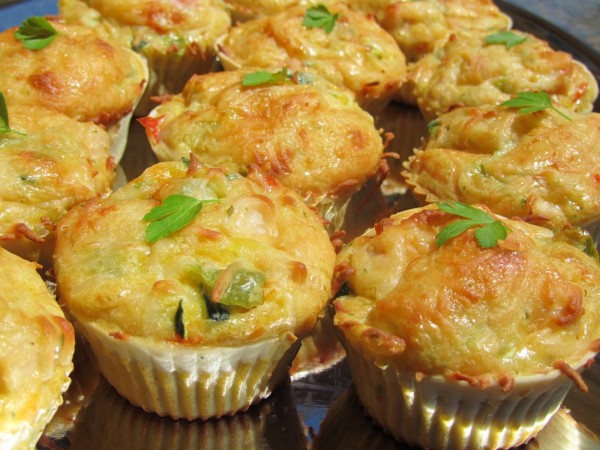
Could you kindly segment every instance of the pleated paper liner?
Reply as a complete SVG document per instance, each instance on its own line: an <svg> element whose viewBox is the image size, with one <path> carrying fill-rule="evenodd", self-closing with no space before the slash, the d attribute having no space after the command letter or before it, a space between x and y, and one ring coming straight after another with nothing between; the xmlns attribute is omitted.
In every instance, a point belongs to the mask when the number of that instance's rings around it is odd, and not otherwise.
<svg viewBox="0 0 600 450"><path fill-rule="evenodd" d="M321 424L319 432L313 441L312 450L347 450L351 449L406 450L416 448L396 440L390 435L385 433L370 417L365 414L364 409L357 396L354 388L351 387L345 391L334 401ZM565 449L571 443L578 443L576 448L592 450L600 447L600 439L584 427L576 422L568 409L563 407L559 409L549 422L539 433L536 437L523 446L517 447L521 450Z"/></svg>
<svg viewBox="0 0 600 450"><path fill-rule="evenodd" d="M464 381L452 381L439 376L425 377L419 381L414 373L399 372L391 365L379 367L360 351L346 344L345 348L353 379L353 384L366 413L386 432L402 442L421 447L442 450L459 448L465 450L487 448L493 449L514 447L527 443L541 431L560 407L563 400L573 385L573 381L556 369L545 374L516 377L513 389L505 393L499 385L492 385L484 389L472 386ZM589 354L573 367L581 372L588 360L595 355Z"/></svg>

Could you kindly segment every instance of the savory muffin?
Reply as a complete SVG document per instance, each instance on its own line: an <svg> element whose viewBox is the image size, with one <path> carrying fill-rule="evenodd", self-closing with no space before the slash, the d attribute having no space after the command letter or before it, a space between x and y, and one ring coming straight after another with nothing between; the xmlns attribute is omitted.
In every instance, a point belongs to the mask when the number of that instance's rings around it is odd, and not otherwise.
<svg viewBox="0 0 600 450"><path fill-rule="evenodd" d="M510 29L512 25L511 17L503 13L491 0L432 0L410 1L384 0L350 0L349 3L361 11L375 15L383 26L395 39L409 62L413 62L443 46L451 34L457 31L476 30L483 30L489 33Z"/></svg>
<svg viewBox="0 0 600 450"><path fill-rule="evenodd" d="M73 367L72 360L74 349L74 332L72 326L65 318L55 299L36 270L39 266L0 248L0 279L3 285L9 288L0 290L0 306L2 310L2 319L0 323L0 379L2 388L0 392L0 447L4 449L33 449L47 424L63 400L62 394L70 384L69 375Z"/></svg>
<svg viewBox="0 0 600 450"><path fill-rule="evenodd" d="M135 112L136 115L145 115L156 104L150 97L178 93L190 76L195 73L206 73L215 67L214 43L217 37L227 32L232 21L223 0L191 0L174 2L167 0L58 0L60 14L69 22L81 24L99 31L106 37L136 51L146 59L150 72L149 86L144 97Z"/></svg>
<svg viewBox="0 0 600 450"><path fill-rule="evenodd" d="M377 112L383 109L406 78L405 58L392 37L379 26L376 21L351 10L343 3L328 6L320 5L315 7L297 6L279 13L255 19L233 27L218 43L219 56L225 69L244 68L258 68L269 69L286 67L293 71L315 72L337 85L348 89L354 93L359 104L369 112Z"/></svg>
<svg viewBox="0 0 600 450"><path fill-rule="evenodd" d="M310 1L300 0L224 0L231 13L232 19L232 23L235 24L254 19L261 16L270 15L281 12L288 8L301 4L306 4L311 3Z"/></svg>
<svg viewBox="0 0 600 450"><path fill-rule="evenodd" d="M598 85L592 73L568 53L552 49L548 43L530 34L514 30L504 34L490 33L482 31L458 32L452 35L440 50L425 56L415 63L410 65L405 90L409 90L426 119L430 120L457 107L468 106L497 105L524 91L544 91L549 94L554 102L564 108L581 113L590 112L598 93Z"/></svg>
<svg viewBox="0 0 600 450"><path fill-rule="evenodd" d="M484 204L496 213L510 217L517 216L541 223L550 222L551 226L560 227L567 224L585 227L592 226L600 221L600 190L598 169L600 165L600 113L581 114L571 113L566 117L550 109L524 115L516 108L500 107L460 108L441 116L430 125L431 134L424 144L405 164L403 175L417 198L426 203L455 200L463 202Z"/></svg>
<svg viewBox="0 0 600 450"><path fill-rule="evenodd" d="M95 199L70 210L58 227L55 268L60 298L91 346L103 375L122 395L145 410L177 418L207 418L233 414L266 397L285 376L302 337L310 332L329 298L336 253L321 222L296 193L269 179L252 180L231 172L202 165L193 156L187 161L158 163L105 199Z"/></svg>
<svg viewBox="0 0 600 450"><path fill-rule="evenodd" d="M526 442L540 430L556 410L574 381L582 390L587 388L578 372L589 365L600 348L600 267L598 259L561 240L548 229L495 215L486 210L458 203L445 203L402 212L385 219L343 249L338 256L338 273L346 274L347 290L334 301L335 315L334 320L346 349L356 391L367 412L389 433L408 443L429 448L506 448Z"/></svg>
<svg viewBox="0 0 600 450"><path fill-rule="evenodd" d="M254 72L245 69L192 76L181 94L169 97L146 118L139 120L146 128L148 139L159 160L179 160L194 153L201 162L245 174L258 170L300 193L309 206L316 206L323 217L333 223L333 228L339 228L348 199L366 180L375 175L383 155L383 142L372 117L358 106L350 93L313 74L274 71ZM263 72L273 77L281 76L279 81L270 81L250 86L246 85L249 79Z"/></svg>
<svg viewBox="0 0 600 450"><path fill-rule="evenodd" d="M47 267L51 265L56 225L68 209L85 200L107 194L115 177L113 158L110 154L110 138L103 128L91 122L81 122L54 111L38 107L9 103L7 111L11 131L0 134L0 246L28 259L41 262Z"/></svg>
<svg viewBox="0 0 600 450"><path fill-rule="evenodd" d="M15 35L17 27L8 29L0 33L0 57L3 67L0 73L0 88L9 103L43 107L57 111L81 121L92 121L106 128L111 137L112 153L118 163L125 147L129 122L132 112L143 93L147 82L147 69L144 60L130 50L110 43L88 28L75 25L68 25L57 19L48 19L48 23L56 32L55 38L46 46L37 50L28 49Z"/></svg>

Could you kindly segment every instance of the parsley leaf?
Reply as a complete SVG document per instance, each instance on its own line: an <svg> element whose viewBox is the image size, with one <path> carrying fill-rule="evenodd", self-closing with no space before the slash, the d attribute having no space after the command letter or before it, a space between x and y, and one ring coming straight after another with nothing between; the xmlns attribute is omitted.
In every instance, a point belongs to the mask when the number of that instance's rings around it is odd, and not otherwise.
<svg viewBox="0 0 600 450"><path fill-rule="evenodd" d="M309 28L322 28L326 33L330 33L333 29L335 23L339 17L337 13L332 15L325 5L320 4L315 7L309 8L306 12L303 20L302 25Z"/></svg>
<svg viewBox="0 0 600 450"><path fill-rule="evenodd" d="M510 31L501 31L496 33L486 36L484 40L485 44L496 44L505 45L509 49L517 45L522 43L527 40L527 36L522 36Z"/></svg>
<svg viewBox="0 0 600 450"><path fill-rule="evenodd" d="M153 243L165 237L169 234L183 228L187 225L195 218L202 208L204 203L215 203L220 201L216 199L203 200L188 196L179 194L175 194L167 197L163 200L162 204L154 208L142 218L143 220L151 222L146 229L146 242Z"/></svg>
<svg viewBox="0 0 600 450"><path fill-rule="evenodd" d="M24 47L30 50L39 50L45 48L53 41L57 34L56 30L44 17L34 16L25 20L14 34L15 38L21 41Z"/></svg>
<svg viewBox="0 0 600 450"><path fill-rule="evenodd" d="M256 86L264 84L272 84L281 83L287 81L288 77L288 73L287 68L284 68L279 71L274 73L267 71L260 71L244 74L242 81L242 86Z"/></svg>
<svg viewBox="0 0 600 450"><path fill-rule="evenodd" d="M543 91L537 92L519 92L516 97L502 103L498 106L513 108L519 108L521 114L527 114L547 109L552 109L568 120L573 121L570 117L556 108L553 104L549 94Z"/></svg>
<svg viewBox="0 0 600 450"><path fill-rule="evenodd" d="M2 92L0 92L0 134L10 133L14 133L24 135L25 133L10 128L9 121L8 110L5 98Z"/></svg>
<svg viewBox="0 0 600 450"><path fill-rule="evenodd" d="M480 227L475 231L475 236L480 246L484 248L494 247L498 241L505 239L509 230L506 226L485 212L481 210L460 202L454 202L450 203L442 202L435 203L439 209L445 212L466 218L462 220L446 225L436 236L436 242L438 246L443 245L446 241L459 235L468 229L476 226Z"/></svg>

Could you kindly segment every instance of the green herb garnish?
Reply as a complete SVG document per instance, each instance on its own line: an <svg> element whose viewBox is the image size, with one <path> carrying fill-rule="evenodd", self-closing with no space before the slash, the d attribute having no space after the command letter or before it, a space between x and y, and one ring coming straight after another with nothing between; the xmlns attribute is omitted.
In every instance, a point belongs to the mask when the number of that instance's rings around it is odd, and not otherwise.
<svg viewBox="0 0 600 450"><path fill-rule="evenodd" d="M551 109L558 113L569 121L573 121L569 116L559 110L554 106L550 97L547 93L543 91L538 92L521 92L516 95L518 96L500 104L501 107L518 108L521 114L528 114L547 109Z"/></svg>
<svg viewBox="0 0 600 450"><path fill-rule="evenodd" d="M494 247L499 240L505 239L509 230L506 226L485 212L481 210L460 202L454 202L450 203L442 202L435 203L439 209L445 212L466 218L462 220L446 225L436 236L436 242L438 246L443 245L446 241L459 235L468 229L477 226L475 236L480 246L484 248Z"/></svg>
<svg viewBox="0 0 600 450"><path fill-rule="evenodd" d="M320 4L315 7L309 8L306 12L302 23L304 27L315 28L322 28L326 33L330 33L339 17L337 13L332 15L325 5Z"/></svg>
<svg viewBox="0 0 600 450"><path fill-rule="evenodd" d="M220 201L217 199L207 199L203 200L188 196L179 194L175 194L167 197L163 200L162 204L154 208L142 218L143 220L151 222L146 229L146 240L150 243L156 242L169 234L182 228L189 224L197 215L201 210L205 203L215 203Z"/></svg>
<svg viewBox="0 0 600 450"><path fill-rule="evenodd" d="M174 317L174 326L176 335L183 339L184 337L185 339L185 328L183 320L183 311L182 300L180 300Z"/></svg>
<svg viewBox="0 0 600 450"><path fill-rule="evenodd" d="M58 34L55 28L43 17L38 16L34 16L25 20L14 33L15 38L21 41L24 47L30 50L39 50L48 46Z"/></svg>
<svg viewBox="0 0 600 450"><path fill-rule="evenodd" d="M10 127L9 122L8 110L5 98L2 92L0 92L0 134L10 133L14 133L24 135L25 133L15 130Z"/></svg>
<svg viewBox="0 0 600 450"><path fill-rule="evenodd" d="M288 77L288 73L287 68L284 68L279 71L274 73L267 71L260 71L244 74L242 81L242 86L255 86L265 84L274 84L281 83L287 81Z"/></svg>
<svg viewBox="0 0 600 450"><path fill-rule="evenodd" d="M526 36L519 35L513 32L509 31L502 31L486 36L484 40L485 44L494 44L505 45L509 49L527 40Z"/></svg>

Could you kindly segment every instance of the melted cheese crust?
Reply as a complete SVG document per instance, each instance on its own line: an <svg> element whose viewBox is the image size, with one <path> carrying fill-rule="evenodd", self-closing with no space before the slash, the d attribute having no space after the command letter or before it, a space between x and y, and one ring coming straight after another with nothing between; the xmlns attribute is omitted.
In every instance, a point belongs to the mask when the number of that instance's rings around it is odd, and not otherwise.
<svg viewBox="0 0 600 450"><path fill-rule="evenodd" d="M92 121L104 125L114 125L130 113L142 94L147 81L145 76L147 72L144 61L132 51L110 43L100 37L90 29L75 25L66 25L56 20L50 20L51 25L57 30L57 35L50 45L40 50L33 51L27 49L13 36L15 28L8 29L0 33L0 59L2 63L0 74L0 88L9 103L40 106L55 110L81 121Z"/></svg>
<svg viewBox="0 0 600 450"><path fill-rule="evenodd" d="M413 371L429 375L460 375L472 378L499 378L548 372L556 361L575 363L600 347L600 265L597 259L588 256L573 246L555 239L551 231L524 222L495 217L509 227L508 237L493 248L482 249L475 238L473 227L438 247L434 237L444 226L461 218L441 211L432 206L405 211L386 219L344 248L338 257L338 264L345 264L355 270L347 281L353 294L335 300L335 322L350 342L381 364L392 364L401 371Z"/></svg>
<svg viewBox="0 0 600 450"><path fill-rule="evenodd" d="M110 138L104 129L90 122L84 123L58 113L41 108L23 106L10 103L8 109L11 128L25 134L9 133L0 134L0 246L8 247L20 256L35 260L42 248L53 243L54 228L67 210L85 200L108 193L115 176L113 159L110 155Z"/></svg>
<svg viewBox="0 0 600 450"><path fill-rule="evenodd" d="M233 22L250 20L259 17L273 14L281 12L291 7L301 4L306 4L317 3L311 0L303 1L305 0L224 0L228 8L232 13Z"/></svg>
<svg viewBox="0 0 600 450"><path fill-rule="evenodd" d="M208 53L212 53L212 47L217 37L227 32L231 22L230 16L226 9L225 3L219 0L59 0L59 9L67 22L78 23L97 29L108 37L117 40L123 45L133 48L145 55L156 53L168 54L187 53L202 58Z"/></svg>
<svg viewBox="0 0 600 450"><path fill-rule="evenodd" d="M311 76L309 84L297 83L266 84L254 87L242 87L242 78L250 71L228 71L192 77L181 94L171 97L151 112L152 120L145 121L149 142L160 160L179 160L193 152L204 163L246 174L253 168L258 168L284 185L295 189L307 200L340 194L342 188L352 193L374 174L383 155L383 144L372 117L357 105L351 94L316 76Z"/></svg>
<svg viewBox="0 0 600 450"><path fill-rule="evenodd" d="M473 30L482 30L492 32L509 29L513 25L510 17L499 10L492 0L430 0L408 1L384 0L351 0L347 2L355 10L374 15L385 29L392 35L409 62L413 62L443 46L451 34L458 31Z"/></svg>
<svg viewBox="0 0 600 450"><path fill-rule="evenodd" d="M355 93L358 103L368 110L380 109L388 102L406 78L405 58L392 37L375 22L341 4L329 6L330 13L340 15L330 34L319 28L309 28L302 25L308 6L297 6L280 13L256 19L233 27L219 45L220 52L239 67L269 68L284 67L305 72L315 72L339 86L344 87Z"/></svg>
<svg viewBox="0 0 600 450"><path fill-rule="evenodd" d="M581 226L597 222L600 218L600 114L572 115L572 122L553 112L542 112L524 115L513 109L477 108L460 108L439 117L439 126L426 143L423 150L417 150L404 166L408 169L403 174L417 196L428 202L455 200L467 203L482 203L495 212L509 217L518 216L526 218L551 220L560 225L566 223Z"/></svg>
<svg viewBox="0 0 600 450"><path fill-rule="evenodd" d="M192 161L188 170L182 162L157 163L106 199L93 200L71 210L59 226L55 256L55 267L60 295L69 310L77 320L95 324L116 338L125 338L130 335L151 339L197 345L234 345L276 336L289 332L301 337L310 331L329 298L335 253L321 222L293 191L277 186L263 185L246 178ZM203 272L224 269L235 263L261 272L265 278L262 303L250 309L232 307L228 320L213 320L209 318L201 288ZM145 238L147 223L142 217L170 194L183 194L202 199L220 199L217 203L206 204L189 225L151 245ZM186 338L182 341L176 337L174 318L181 301Z"/></svg>
<svg viewBox="0 0 600 450"><path fill-rule="evenodd" d="M545 91L551 96L554 102L564 108L582 113L591 111L598 92L598 86L594 76L568 53L553 50L548 43L530 34L514 30L514 34L525 37L525 41L509 49L503 45L494 44L486 45L484 41L489 32L473 31L453 34L442 49L424 57L409 67L407 86L411 86L419 108L427 119L432 119L459 106L473 106L496 105L524 91Z"/></svg>
<svg viewBox="0 0 600 450"><path fill-rule="evenodd" d="M72 360L74 349L74 332L72 326L64 317L63 313L36 270L37 265L22 259L0 247L0 281L5 288L0 291L0 306L2 310L0 322L0 447L5 448L34 448L44 428L62 401L62 394L67 388L70 382L69 374L73 369Z"/></svg>

